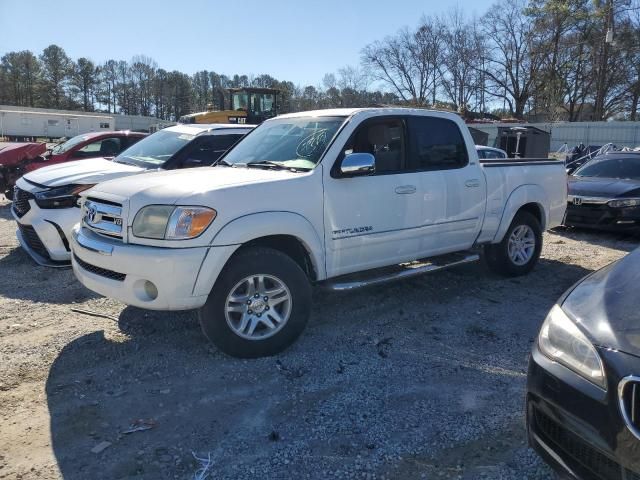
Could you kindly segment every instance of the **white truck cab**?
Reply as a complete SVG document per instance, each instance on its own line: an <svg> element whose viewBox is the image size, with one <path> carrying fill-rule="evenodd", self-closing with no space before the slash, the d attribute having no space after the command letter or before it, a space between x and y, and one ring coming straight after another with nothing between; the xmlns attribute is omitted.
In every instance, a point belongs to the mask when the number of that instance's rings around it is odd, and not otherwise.
<svg viewBox="0 0 640 480"><path fill-rule="evenodd" d="M542 230L560 225L566 206L566 176L562 162L544 159L479 160L472 138L463 121L456 114L418 109L380 108L325 110L284 115L264 122L227 153L216 167L146 174L102 183L83 193L82 220L72 234L73 266L77 278L89 289L132 305L150 309L177 310L198 308L204 333L224 352L241 358L275 354L290 345L302 332L309 316L312 283L344 290L414 275L478 259L482 249L492 269L510 275L524 275L536 265L542 245Z"/></svg>

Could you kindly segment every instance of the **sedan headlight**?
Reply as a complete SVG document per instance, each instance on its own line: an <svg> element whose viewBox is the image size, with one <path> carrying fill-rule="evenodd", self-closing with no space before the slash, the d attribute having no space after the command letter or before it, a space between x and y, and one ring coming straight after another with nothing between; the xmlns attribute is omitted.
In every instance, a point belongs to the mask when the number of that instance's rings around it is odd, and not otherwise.
<svg viewBox="0 0 640 480"><path fill-rule="evenodd" d="M546 356L572 370L596 385L606 390L606 379L601 359L593 345L559 306L555 305L549 313L541 329L538 340L539 348Z"/></svg>
<svg viewBox="0 0 640 480"><path fill-rule="evenodd" d="M40 208L47 209L69 208L78 206L79 193L91 188L96 184L84 184L80 185L72 184L39 192L34 195L36 203Z"/></svg>
<svg viewBox="0 0 640 480"><path fill-rule="evenodd" d="M195 238L205 231L215 218L218 213L214 210L206 207L190 206L150 205L141 209L136 215L132 226L133 234L140 238L178 240Z"/></svg>
<svg viewBox="0 0 640 480"><path fill-rule="evenodd" d="M627 198L623 199L612 200L607 203L609 207L618 208L631 207L640 206L640 198Z"/></svg>

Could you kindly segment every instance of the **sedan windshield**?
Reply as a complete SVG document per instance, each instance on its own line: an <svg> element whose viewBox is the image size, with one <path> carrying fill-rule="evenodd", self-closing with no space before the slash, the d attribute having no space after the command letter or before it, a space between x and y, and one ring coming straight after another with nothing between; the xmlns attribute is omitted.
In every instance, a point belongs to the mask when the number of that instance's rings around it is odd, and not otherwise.
<svg viewBox="0 0 640 480"><path fill-rule="evenodd" d="M194 135L173 131L161 130L139 141L124 151L113 160L116 162L130 164L148 169L160 168L195 137Z"/></svg>
<svg viewBox="0 0 640 480"><path fill-rule="evenodd" d="M78 135L64 142L53 147L52 152L54 154L60 154L64 153L68 151L77 145L85 141L90 139L90 137L86 135Z"/></svg>
<svg viewBox="0 0 640 480"><path fill-rule="evenodd" d="M347 117L294 117L269 120L257 128L228 153L224 158L226 164L238 166L254 165L259 166L288 168L305 170L314 168L331 140Z"/></svg>
<svg viewBox="0 0 640 480"><path fill-rule="evenodd" d="M640 180L640 157L638 158L615 158L600 160L595 160L586 164L574 172L574 176L583 177L595 177L606 178L627 179Z"/></svg>

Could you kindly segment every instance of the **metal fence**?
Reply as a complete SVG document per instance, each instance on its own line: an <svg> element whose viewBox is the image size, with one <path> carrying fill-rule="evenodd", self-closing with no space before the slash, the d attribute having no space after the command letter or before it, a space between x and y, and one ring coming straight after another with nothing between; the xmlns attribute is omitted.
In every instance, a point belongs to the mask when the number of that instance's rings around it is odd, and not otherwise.
<svg viewBox="0 0 640 480"><path fill-rule="evenodd" d="M566 143L569 149L581 143L585 145L604 145L611 142L618 147L635 147L640 146L640 122L577 122L573 123L543 123L527 124L551 133L551 151L555 152ZM521 124L470 124L473 127L489 134L488 146L496 146L496 139L499 126L512 127L518 126Z"/></svg>

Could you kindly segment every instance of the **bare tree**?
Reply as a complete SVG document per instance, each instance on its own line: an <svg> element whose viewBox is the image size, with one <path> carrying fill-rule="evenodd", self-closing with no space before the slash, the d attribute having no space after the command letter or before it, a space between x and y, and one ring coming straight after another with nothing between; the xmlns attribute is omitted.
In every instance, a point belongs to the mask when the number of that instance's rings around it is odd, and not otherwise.
<svg viewBox="0 0 640 480"><path fill-rule="evenodd" d="M485 88L482 84L482 60L484 51L483 38L478 29L478 25L476 20L467 21L458 6L450 11L449 15L443 22L444 49L441 62L438 62L441 76L441 86L446 96L456 110L463 111L469 109L472 97L478 94L479 90Z"/></svg>
<svg viewBox="0 0 640 480"><path fill-rule="evenodd" d="M518 118L523 118L525 109L535 90L535 83L545 52L536 48L535 40L531 23L525 15L526 0L505 0L494 4L483 18L484 32L487 39L487 56L483 73L489 81L488 93L497 99L501 99L508 105L510 113Z"/></svg>

